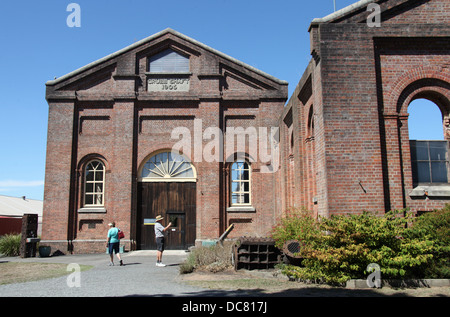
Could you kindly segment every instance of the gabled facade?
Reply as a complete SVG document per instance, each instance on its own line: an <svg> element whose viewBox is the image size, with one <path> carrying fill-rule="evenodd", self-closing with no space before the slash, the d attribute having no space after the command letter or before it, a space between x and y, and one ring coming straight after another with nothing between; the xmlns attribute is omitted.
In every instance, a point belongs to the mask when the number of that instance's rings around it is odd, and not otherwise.
<svg viewBox="0 0 450 317"><path fill-rule="evenodd" d="M342 213L359 213L363 211L375 211L382 212L395 209L409 208L413 211L429 211L443 206L450 201L448 154L450 107L450 2L443 0L407 0L369 1L363 0L323 18L313 20L309 28L312 58L288 103L280 121L281 134L284 141L282 167L285 181L283 209L295 206L305 206L317 215L327 216ZM442 113L442 126L446 142L441 142L435 159L429 156L422 161L418 160L419 148L408 138L408 105L417 98L429 99L439 107ZM374 23L373 10L367 9L370 3L379 4L381 27L370 27L367 21ZM438 165L429 173L438 175L432 183L429 177L421 177L421 164Z"/></svg>
<svg viewBox="0 0 450 317"><path fill-rule="evenodd" d="M268 128L277 127L278 119L287 98L287 83L232 58L173 30L167 29L60 78L47 82L47 98L49 105L49 118L44 209L43 241L62 250L68 245L72 252L102 252L109 222L116 221L116 226L124 231L126 249L152 249L154 242L153 219L160 215L175 223L168 236L168 248L186 248L207 239L217 239L230 224L236 225L231 235L266 235L281 211L281 204L273 189L275 173L263 173L268 164L251 155L249 142L244 148L235 144L232 148L222 149L215 142L227 137L227 130L240 127ZM169 153L175 148L181 151L177 154Z"/></svg>

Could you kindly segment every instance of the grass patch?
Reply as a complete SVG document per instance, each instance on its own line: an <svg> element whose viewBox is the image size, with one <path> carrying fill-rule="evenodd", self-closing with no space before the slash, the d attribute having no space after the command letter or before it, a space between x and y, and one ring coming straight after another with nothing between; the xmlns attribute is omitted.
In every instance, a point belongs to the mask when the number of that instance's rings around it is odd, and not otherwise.
<svg viewBox="0 0 450 317"><path fill-rule="evenodd" d="M37 263L9 262L0 263L0 285L33 281L57 277L68 275L74 271L67 271L67 264L47 263ZM84 265L80 265L81 272L92 268L94 266Z"/></svg>
<svg viewBox="0 0 450 317"><path fill-rule="evenodd" d="M243 278L241 279L220 280L198 281L188 281L187 283L193 286L202 287L212 289L235 290L237 289L242 290L260 290L268 293L280 291L284 290L288 288L292 288L297 286L291 282L277 280L273 279L257 278Z"/></svg>

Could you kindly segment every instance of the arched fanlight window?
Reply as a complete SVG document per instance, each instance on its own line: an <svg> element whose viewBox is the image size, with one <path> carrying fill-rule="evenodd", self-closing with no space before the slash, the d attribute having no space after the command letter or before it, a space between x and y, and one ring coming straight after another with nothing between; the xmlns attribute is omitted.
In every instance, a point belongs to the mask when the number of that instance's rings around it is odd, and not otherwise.
<svg viewBox="0 0 450 317"><path fill-rule="evenodd" d="M148 181L196 181L196 174L193 166L185 156L171 152L161 152L148 159L142 169L141 176L141 181L145 182Z"/></svg>
<svg viewBox="0 0 450 317"><path fill-rule="evenodd" d="M97 160L94 160L89 162L86 166L84 174L84 207L103 206L104 204L105 166L101 161Z"/></svg>
<svg viewBox="0 0 450 317"><path fill-rule="evenodd" d="M250 165L247 161L243 160L236 160L231 166L231 191L230 189L231 197L231 206L251 205L251 169Z"/></svg>

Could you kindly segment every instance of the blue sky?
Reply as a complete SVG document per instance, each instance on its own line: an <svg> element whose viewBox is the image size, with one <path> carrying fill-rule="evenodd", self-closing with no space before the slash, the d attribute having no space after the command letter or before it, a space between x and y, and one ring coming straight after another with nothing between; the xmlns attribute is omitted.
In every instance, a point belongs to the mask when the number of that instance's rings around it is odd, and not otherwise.
<svg viewBox="0 0 450 317"><path fill-rule="evenodd" d="M0 90L1 94L0 105L0 195L25 196L35 199L43 199L48 111L48 106L45 99L45 82L65 74L169 27L248 64L290 83L289 92L293 91L310 60L308 27L313 18L325 16L333 12L333 0L302 1L298 0L157 0L40 0L0 1ZM71 2L79 3L81 10L81 28L69 28L65 22L69 14L66 9ZM338 10L357 1L355 0L336 0L336 6ZM426 138L442 139L442 127L438 126L437 132ZM418 115L421 120L428 121L428 116ZM440 117L440 113L436 106L435 116Z"/></svg>

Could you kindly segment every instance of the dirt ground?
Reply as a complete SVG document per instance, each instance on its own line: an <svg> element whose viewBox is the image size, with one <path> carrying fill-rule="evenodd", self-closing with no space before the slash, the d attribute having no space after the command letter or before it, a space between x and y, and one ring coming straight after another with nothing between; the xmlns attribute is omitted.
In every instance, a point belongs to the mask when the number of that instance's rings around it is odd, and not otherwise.
<svg viewBox="0 0 450 317"><path fill-rule="evenodd" d="M353 289L324 285L310 284L291 281L274 270L261 271L231 270L218 273L214 273L203 271L197 271L189 274L179 275L182 281L191 285L213 289L241 291L250 296L267 296L290 297L396 297L450 297L450 287L442 287L398 288L384 287L380 289Z"/></svg>

